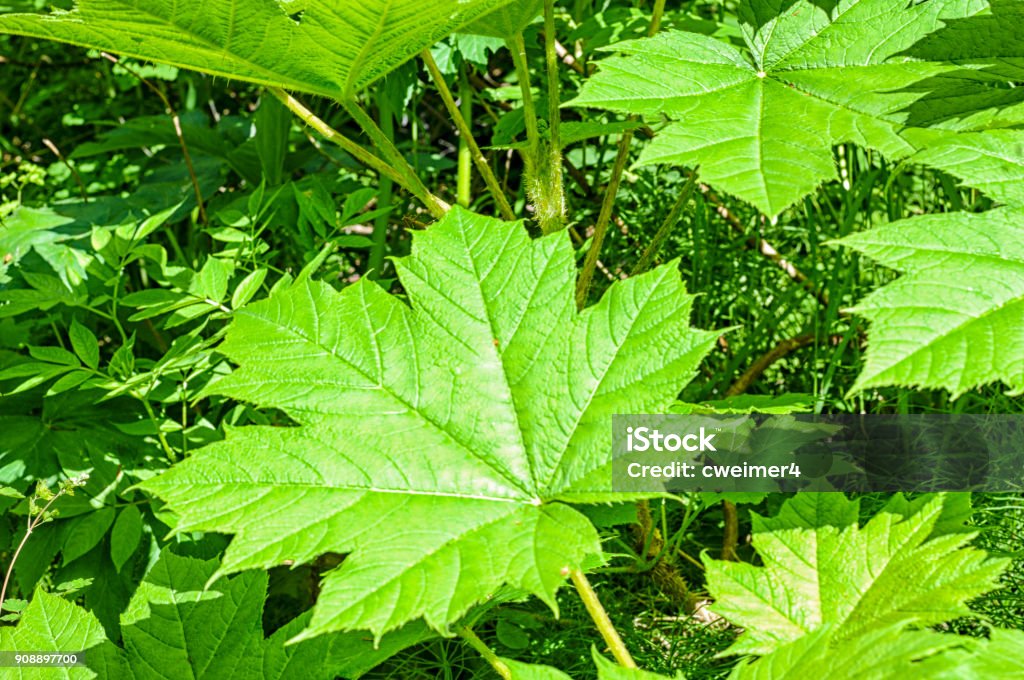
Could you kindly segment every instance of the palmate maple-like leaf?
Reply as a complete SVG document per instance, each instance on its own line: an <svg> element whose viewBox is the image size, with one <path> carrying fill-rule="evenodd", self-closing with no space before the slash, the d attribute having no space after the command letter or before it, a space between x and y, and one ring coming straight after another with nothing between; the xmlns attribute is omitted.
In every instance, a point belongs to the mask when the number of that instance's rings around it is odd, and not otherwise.
<svg viewBox="0 0 1024 680"><path fill-rule="evenodd" d="M871 321L866 362L852 391L880 385L900 385L947 389L956 396L976 386L1002 381L1016 391L1024 390L1024 210L1002 208L981 214L952 213L915 217L852 235L837 242L903 273L902 277L868 295L852 310Z"/></svg>
<svg viewBox="0 0 1024 680"><path fill-rule="evenodd" d="M11 14L0 16L0 32L60 41L196 70L210 74L344 100L455 30L512 1L510 0L81 0L72 12L56 11L49 15Z"/></svg>
<svg viewBox="0 0 1024 680"><path fill-rule="evenodd" d="M706 560L709 589L717 600L711 609L745 630L728 653L766 655L827 628L830 632L814 645L838 646L889 628L891 635L909 626L927 626L970 614L965 602L995 587L1009 561L988 557L983 551L963 546L975 535L962 532L935 535L934 529L943 513L944 496L936 496L909 517L882 511L862 527L847 523L854 517L848 501L833 494L797 494L777 518L754 517L754 544L765 566ZM921 649L908 642L907 653L919 654L930 642L923 640ZM900 655L879 659L898 664ZM800 652L795 658L808 654L810 649Z"/></svg>
<svg viewBox="0 0 1024 680"><path fill-rule="evenodd" d="M875 628L851 640L835 643L829 626L813 632L785 645L768 655L755 659L747 659L738 664L728 676L729 680L802 680L806 678L827 678L831 680L891 680L895 678L913 678L917 680L934 680L938 678L983 679L973 674L949 675L975 660L975 654L966 654L963 660L953 656L966 641L963 637L929 631L906 631L899 625Z"/></svg>
<svg viewBox="0 0 1024 680"><path fill-rule="evenodd" d="M208 447L141 487L165 499L180 519L177 529L234 533L221 572L306 562L327 551L349 553L341 567L327 575L306 636L342 629L369 629L378 635L420 616L440 630L505 583L522 588L555 607L554 594L568 572L601 550L596 530L571 504L623 500L610 492L611 414L658 412L672 403L718 335L689 328L691 302L674 265L613 285L598 304L578 314L574 302L575 267L572 247L564 233L530 241L521 223L505 223L456 208L439 223L415 235L412 255L395 262L411 306L366 280L338 292L326 284L303 280L238 313L220 350L240 367L212 388L218 394L286 411L299 427L250 427L229 431L226 441Z"/></svg>
<svg viewBox="0 0 1024 680"><path fill-rule="evenodd" d="M25 667L2 675L23 680L66 678L70 680L176 680L183 678L214 680L329 680L337 677L356 678L404 648L434 636L421 622L386 636L378 645L361 632L326 635L293 646L284 643L304 627L308 613L299 616L264 638L262 618L268 583L268 573L254 571L223 579L210 588L206 585L218 562L180 556L164 550L148 572L119 619L124 648L114 645L93 613L56 595L38 589L15 628L0 628L0 652L82 652L80 665L65 669L53 667Z"/></svg>
<svg viewBox="0 0 1024 680"><path fill-rule="evenodd" d="M915 217L858 233L836 241L904 274L900 278L865 297L853 310L871 321L866 362L852 391L883 385L901 385L948 389L954 396L981 385L1001 381L1017 392L1024 390L1024 156L1024 132L1012 129L950 136L915 155L912 159L953 174L1004 206L981 214L958 212Z"/></svg>
<svg viewBox="0 0 1024 680"><path fill-rule="evenodd" d="M970 62L972 54L940 42L918 56L913 46L955 21L963 21L987 10L988 3L975 0L935 0L918 4L885 0L847 0L825 3L803 0L783 3L754 0L739 4L747 50L701 34L669 31L648 39L623 42L610 48L622 54L602 60L599 72L589 79L572 105L601 108L658 119L664 115L674 121L658 133L641 155L641 164L668 163L699 166L702 180L753 204L765 214L776 215L837 174L831 147L842 142L852 142L879 150L890 158L902 158L916 149L901 133L911 106L939 96L924 85L963 71L951 60ZM964 76L959 94L966 95L973 80ZM984 64L994 59L987 51L977 59ZM976 119L959 125L981 124Z"/></svg>
<svg viewBox="0 0 1024 680"><path fill-rule="evenodd" d="M100 674L103 678L143 680L174 680L185 677L201 680L288 680L295 678L322 680L357 677L404 648L433 636L421 622L387 636L376 648L368 637L357 633L327 635L295 645L285 645L287 640L302 629L309 614L301 614L265 639L262 620L268 582L268 573L253 571L218 581L211 589L206 583L217 568L217 561L178 556L165 550L136 590L126 611L121 616L121 629L125 648L119 656L127 671L117 674Z"/></svg>

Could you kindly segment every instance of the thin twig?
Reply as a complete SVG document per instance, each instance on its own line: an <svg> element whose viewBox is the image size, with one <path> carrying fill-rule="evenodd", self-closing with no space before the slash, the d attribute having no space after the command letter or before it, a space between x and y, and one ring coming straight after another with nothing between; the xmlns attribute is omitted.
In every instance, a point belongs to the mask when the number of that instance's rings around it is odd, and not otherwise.
<svg viewBox="0 0 1024 680"><path fill-rule="evenodd" d="M86 188L81 176L75 167L64 156L53 142L47 138L43 138L41 141L69 170L72 174L79 188L84 202L88 202L89 199Z"/></svg>
<svg viewBox="0 0 1024 680"><path fill-rule="evenodd" d="M157 87L126 64L120 63L117 57L105 52L101 52L102 56L113 63L119 65L135 77L152 91L160 98L172 120L174 130L180 146L195 195L200 219L203 224L208 224L204 201L198 179L187 144L184 137L179 115L177 111L170 102L167 96Z"/></svg>
<svg viewBox="0 0 1024 680"><path fill-rule="evenodd" d="M777 249L769 242L758 236L749 236L746 241L748 246L759 252L770 260L791 278L803 287L818 300L822 306L827 307L829 303L827 293L816 288L812 281L794 265L781 255ZM740 220L716 194L706 185L701 184L700 189L707 199L715 208L716 213L721 217L739 234L746 235L746 230Z"/></svg>
<svg viewBox="0 0 1024 680"><path fill-rule="evenodd" d="M773 364L797 349L813 344L816 338L815 334L808 334L784 340L753 362L747 369L726 391L725 396L730 397L741 395Z"/></svg>
<svg viewBox="0 0 1024 680"><path fill-rule="evenodd" d="M720 559L728 561L738 561L736 550L739 536L738 525L738 515L737 508L734 502L727 500L723 500L722 504L724 524L723 541Z"/></svg>
<svg viewBox="0 0 1024 680"><path fill-rule="evenodd" d="M575 71L580 75L585 76L586 73L582 65L578 62L573 54L564 46L556 40L554 45L557 55L562 61L564 63Z"/></svg>

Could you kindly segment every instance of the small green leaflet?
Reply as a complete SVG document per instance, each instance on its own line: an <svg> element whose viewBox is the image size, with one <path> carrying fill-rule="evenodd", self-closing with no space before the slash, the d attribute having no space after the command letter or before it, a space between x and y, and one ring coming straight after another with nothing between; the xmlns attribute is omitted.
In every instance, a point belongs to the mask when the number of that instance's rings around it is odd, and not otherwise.
<svg viewBox="0 0 1024 680"><path fill-rule="evenodd" d="M955 396L980 385L1001 381L1017 392L1024 390L1024 211L1002 207L984 214L950 213L911 218L855 234L838 241L905 275L864 298L853 310L871 321L866 362L852 391L888 384L947 389Z"/></svg>
<svg viewBox="0 0 1024 680"><path fill-rule="evenodd" d="M706 560L709 589L717 600L711 609L745 630L728 653L768 655L827 627L827 644L839 645L889 629L894 640L903 640L893 632L912 626L927 626L970 614L965 602L995 587L1009 560L988 558L983 551L965 546L975 535L961 532L934 536L933 531L943 511L944 496L934 497L908 518L882 511L862 527L846 524L852 517L848 503L807 498L816 494L797 494L777 518L754 517L754 544L765 566L710 560ZM815 527L800 526L810 517Z"/></svg>
<svg viewBox="0 0 1024 680"><path fill-rule="evenodd" d="M0 16L0 33L23 35L71 43L236 79L339 99L348 99L428 46L484 14L509 4L508 0L270 0L79 0L72 12L56 11L50 15L14 14Z"/></svg>
<svg viewBox="0 0 1024 680"><path fill-rule="evenodd" d="M915 52L915 47L950 23L967 20L988 7L977 0L939 0L917 3L865 0L824 3L801 0L787 3L781 15L778 1L754 0L740 5L747 51L697 33L667 32L652 38L622 42L612 48L623 56L608 57L571 104L642 115L653 121L665 116L672 120L643 152L640 164L668 163L701 167L701 178L717 188L749 202L771 217L778 214L826 181L837 177L832 146L849 141L879 150L889 158L898 159L916 150L900 133L909 116L908 110L926 100L942 105L940 88L959 84L959 97L984 87L967 76L942 81L941 76L962 73L952 59L970 61L971 55L948 44L945 55L937 48ZM966 110L955 125L962 127L986 122ZM986 53L979 63L995 60ZM927 132L914 138L928 140Z"/></svg>
<svg viewBox="0 0 1024 680"><path fill-rule="evenodd" d="M228 431L227 439L204 449L141 488L162 497L179 517L178 531L201 530L235 534L219 573L266 568L290 560L303 564L328 551L350 553L340 568L328 574L304 638L336 630L369 629L378 636L420 616L439 631L505 583L524 589L556 608L554 595L568 571L602 550L591 522L568 504L629 500L611 493L608 439L612 413L662 411L670 406L718 335L689 328L692 297L686 293L674 264L613 285L598 304L578 314L574 302L574 251L565 232L531 241L521 223L505 223L456 208L431 229L415 234L412 255L395 262L411 306L364 280L341 291L304 278L237 312L220 350L240 367L210 390L232 398L284 410L300 427L250 427Z"/></svg>

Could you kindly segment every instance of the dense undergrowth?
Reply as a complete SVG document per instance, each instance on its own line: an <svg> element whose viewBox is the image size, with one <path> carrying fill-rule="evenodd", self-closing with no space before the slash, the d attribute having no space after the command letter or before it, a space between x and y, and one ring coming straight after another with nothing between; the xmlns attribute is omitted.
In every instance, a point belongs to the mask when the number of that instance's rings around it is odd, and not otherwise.
<svg viewBox="0 0 1024 680"><path fill-rule="evenodd" d="M877 414L1021 414L1024 385L1024 83L1023 3L1013 0L710 2L476 0L454 3L240 0L201 3L81 1L74 14L45 18L49 3L1 0L0 71L0 560L5 577L0 650L83 652L86 664L71 669L21 668L11 677L208 678L616 678L673 677L1024 677L1024 496L1013 491L966 494L615 494L603 484L612 414L699 410Z"/></svg>

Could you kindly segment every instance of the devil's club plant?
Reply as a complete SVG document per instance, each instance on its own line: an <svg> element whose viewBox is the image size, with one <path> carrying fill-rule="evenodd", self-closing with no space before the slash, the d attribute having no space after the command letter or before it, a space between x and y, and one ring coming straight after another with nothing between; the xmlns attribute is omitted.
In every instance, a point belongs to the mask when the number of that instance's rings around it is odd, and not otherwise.
<svg viewBox="0 0 1024 680"><path fill-rule="evenodd" d="M554 592L570 572L602 554L597 532L570 504L620 501L611 491L606 426L612 413L666 410L717 336L688 327L692 301L671 265L613 286L598 305L576 312L572 250L565 233L531 241L522 225L484 218L457 209L415 238L412 255L396 262L409 303L385 294L374 282L361 282L338 293L326 285L303 279L238 313L221 348L240 368L210 388L220 394L285 410L300 426L241 429L143 486L166 500L180 519L177 529L228 532L236 535L223 560L222 573L310 560L327 551L350 553L341 567L326 578L307 636L339 629L370 629L378 635L421 616L441 631L505 583L533 593L555 607ZM382 520L403 532L381 531Z"/></svg>
<svg viewBox="0 0 1024 680"><path fill-rule="evenodd" d="M1010 409L1024 388L1024 168L1024 4L1015 0L753 0L736 3L556 3L552 0L86 0L46 13L32 0L0 8L0 33L43 38L156 63L152 68L106 54L88 81L126 94L96 117L120 122L69 153L43 138L59 162L44 172L25 138L45 131L24 113L45 97L29 90L53 59L0 55L0 67L33 68L18 97L0 96L18 133L0 135L0 456L0 551L5 555L0 652L86 651L84 667L18 669L18 678L357 678L398 653L400 677L439 677L457 667L514 680L654 680L668 676L639 669L627 641L668 674L687 664L731 678L992 678L1024 673L1019 602L1019 546L992 557L976 524L1012 525L1020 497L994 500L1000 511L972 516L970 495L865 496L748 493L634 494L611 491L610 434L613 414ZM667 618L633 610L652 597L614 598L648 580L674 609ZM430 651L454 634L471 656L434 667ZM790 287L771 291L750 262L764 256ZM85 130L91 110L76 103L53 124ZM140 91L158 99L157 115L125 116ZM798 333L756 356L767 327ZM62 192L27 206L22 194L63 184ZM662 635L665 620L709 626ZM591 649L591 620L604 643Z"/></svg>

